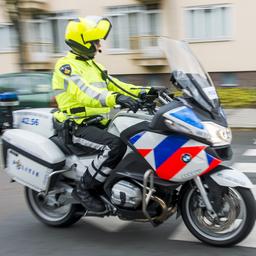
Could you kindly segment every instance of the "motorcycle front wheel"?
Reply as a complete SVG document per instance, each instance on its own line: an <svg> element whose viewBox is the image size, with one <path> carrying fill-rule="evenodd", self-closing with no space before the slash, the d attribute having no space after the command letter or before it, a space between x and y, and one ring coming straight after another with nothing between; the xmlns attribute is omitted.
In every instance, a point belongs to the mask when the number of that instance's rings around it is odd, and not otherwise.
<svg viewBox="0 0 256 256"><path fill-rule="evenodd" d="M184 223L193 235L203 242L214 246L225 247L234 245L245 239L251 231L255 223L256 209L254 196L249 189L239 187L233 188L229 187L222 199L222 206L216 221L208 212L206 208L202 203L202 199L200 194L196 187L191 186L187 186L181 199L181 212Z"/></svg>
<svg viewBox="0 0 256 256"><path fill-rule="evenodd" d="M59 207L54 205L53 199L49 198L46 200L42 200L39 195L39 193L25 186L25 198L28 205L30 209L37 219L41 222L49 226L58 227L67 227L72 225L79 221L84 214L85 210L81 205L75 204L70 204L64 205Z"/></svg>

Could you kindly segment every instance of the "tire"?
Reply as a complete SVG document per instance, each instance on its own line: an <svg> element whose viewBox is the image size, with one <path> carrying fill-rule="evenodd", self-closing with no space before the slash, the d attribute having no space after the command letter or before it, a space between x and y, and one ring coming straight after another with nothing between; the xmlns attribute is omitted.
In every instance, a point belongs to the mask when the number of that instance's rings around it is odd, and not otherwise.
<svg viewBox="0 0 256 256"><path fill-rule="evenodd" d="M38 199L38 192L35 191L27 187L25 187L25 195L26 201L30 209L35 217L41 222L49 226L56 227L68 227L74 224L80 220L83 216L85 212L85 210L81 205L77 204L71 204L61 207L54 209L50 209L43 203ZM62 210L62 212L59 211Z"/></svg>
<svg viewBox="0 0 256 256"><path fill-rule="evenodd" d="M232 211L229 209L227 214L231 214L233 211L234 222L232 222L235 228L237 222L242 218L242 223L240 223L236 231L232 234L226 229L227 234L224 233L225 229L219 233L213 230L211 235L210 229L215 229L216 224L211 223L214 226L209 229L208 224L209 224L209 220L206 216L207 214L205 209L203 216L202 214L203 210L199 206L195 208L195 198L199 196L199 193L197 192L195 187L190 186L186 186L183 191L181 198L181 214L184 222L186 226L190 231L193 235L203 242L214 246L223 247L227 247L232 246L240 242L246 238L249 234L253 228L255 223L256 211L255 199L252 193L249 189L239 187L235 188L228 188L228 193L224 197L225 202L228 202L228 194L230 198L235 197L239 197L239 205L235 204L233 206ZM217 229L221 229L221 225L217 225ZM238 217L242 215L242 212L244 212L244 217ZM194 214L192 208L196 209ZM227 223L229 219L233 218L226 218ZM204 216L204 218L199 218ZM208 218L210 217L208 214Z"/></svg>

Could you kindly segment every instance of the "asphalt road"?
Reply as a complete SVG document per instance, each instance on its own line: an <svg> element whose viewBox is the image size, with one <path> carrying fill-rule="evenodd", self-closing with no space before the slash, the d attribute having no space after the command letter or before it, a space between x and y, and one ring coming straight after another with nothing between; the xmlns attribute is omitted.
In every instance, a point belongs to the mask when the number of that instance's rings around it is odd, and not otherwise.
<svg viewBox="0 0 256 256"><path fill-rule="evenodd" d="M144 224L120 221L114 218L106 218L102 219L92 218L85 218L75 225L67 229L56 229L45 226L37 221L29 211L24 200L22 187L15 183L9 183L6 175L1 172L0 175L0 256L41 256L45 255L64 256L70 255L75 256L82 255L89 256L100 255L104 256L117 255L180 255L199 256L203 255L248 256L252 256L256 255L256 228L242 244L232 248L216 248L205 245L193 238L183 225L181 220L177 221L173 218L157 228L153 228L150 224ZM254 164L256 170L256 155L254 156L256 145L256 131L234 132L234 157L232 161L226 164L234 165L239 164L248 168L248 175L254 180L256 174L251 169Z"/></svg>

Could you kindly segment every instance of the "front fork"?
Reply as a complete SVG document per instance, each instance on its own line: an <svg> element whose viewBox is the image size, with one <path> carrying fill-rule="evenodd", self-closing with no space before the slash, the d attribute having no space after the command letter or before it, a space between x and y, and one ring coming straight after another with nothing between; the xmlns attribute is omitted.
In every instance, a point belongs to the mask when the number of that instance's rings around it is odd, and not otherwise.
<svg viewBox="0 0 256 256"><path fill-rule="evenodd" d="M199 191L201 195L203 202L204 203L209 215L213 218L214 218L214 219L218 217L212 206L212 205L208 197L207 193L203 184L200 177L198 176L193 179L195 183L195 184Z"/></svg>

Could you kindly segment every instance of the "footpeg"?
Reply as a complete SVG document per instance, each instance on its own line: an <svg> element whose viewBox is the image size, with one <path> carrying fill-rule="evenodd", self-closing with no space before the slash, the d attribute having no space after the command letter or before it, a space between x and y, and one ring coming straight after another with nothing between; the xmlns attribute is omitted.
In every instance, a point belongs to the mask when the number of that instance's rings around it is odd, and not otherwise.
<svg viewBox="0 0 256 256"><path fill-rule="evenodd" d="M87 210L84 215L85 217L88 216L86 217L90 216L101 217L109 216L110 214L109 210L107 208L105 211L101 212L96 212Z"/></svg>

